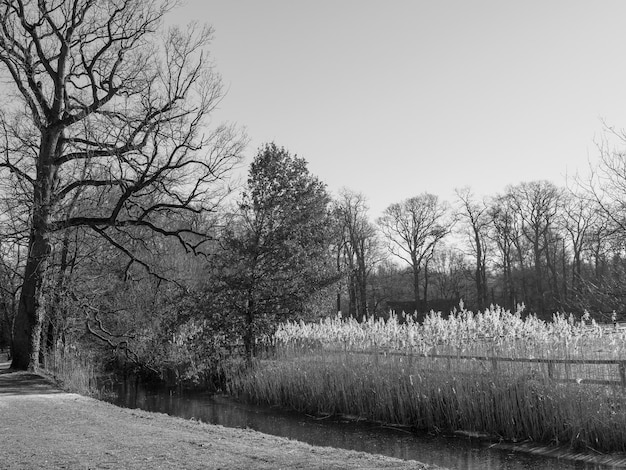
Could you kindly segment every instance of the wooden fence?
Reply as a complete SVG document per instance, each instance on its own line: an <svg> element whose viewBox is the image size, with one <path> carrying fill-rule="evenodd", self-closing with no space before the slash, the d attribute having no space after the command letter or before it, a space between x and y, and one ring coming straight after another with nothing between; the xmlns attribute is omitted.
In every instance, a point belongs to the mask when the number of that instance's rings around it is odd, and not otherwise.
<svg viewBox="0 0 626 470"><path fill-rule="evenodd" d="M502 370L502 364L522 364L537 365L545 369L547 377L558 382L583 384L616 385L626 387L626 359L577 359L504 357L481 355L447 354L421 354L382 349L372 350L331 349L325 351L334 353L363 354L373 356L377 358L386 356L406 358L411 366L416 361L432 361L445 360L449 370L454 369L453 362L471 361L475 363L490 364L485 370L490 369L493 373ZM587 366L592 366L592 372L603 369L608 373L604 373L604 378L583 377L575 372L574 368L581 370ZM563 373L559 374L559 368L563 369Z"/></svg>

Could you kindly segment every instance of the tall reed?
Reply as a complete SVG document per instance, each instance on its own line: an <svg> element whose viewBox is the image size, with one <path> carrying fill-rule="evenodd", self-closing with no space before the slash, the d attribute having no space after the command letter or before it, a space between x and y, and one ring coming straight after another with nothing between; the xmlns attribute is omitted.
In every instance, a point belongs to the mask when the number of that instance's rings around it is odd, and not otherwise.
<svg viewBox="0 0 626 470"><path fill-rule="evenodd" d="M626 388L559 382L549 378L546 370L531 364L492 368L479 361L454 361L388 353L397 350L430 354L436 351L478 352L523 357L529 355L545 357L579 357L600 354L607 357L623 357L622 345L610 346L612 337L621 338L621 333L603 331L598 325L585 325L559 315L551 324L494 308L476 315L462 310L445 319L433 312L422 325L410 321L367 319L363 322L333 318L316 324L288 323L281 326L276 335L276 356L259 362L255 368L243 370L230 381L231 393L257 403L279 405L310 414L339 414L435 432L474 431L511 441L532 441L609 452L626 451Z"/></svg>
<svg viewBox="0 0 626 470"><path fill-rule="evenodd" d="M92 396L97 396L100 394L97 381L97 373L94 359L80 354L77 350L70 348L56 348L49 351L44 357L43 369L48 374L66 391Z"/></svg>

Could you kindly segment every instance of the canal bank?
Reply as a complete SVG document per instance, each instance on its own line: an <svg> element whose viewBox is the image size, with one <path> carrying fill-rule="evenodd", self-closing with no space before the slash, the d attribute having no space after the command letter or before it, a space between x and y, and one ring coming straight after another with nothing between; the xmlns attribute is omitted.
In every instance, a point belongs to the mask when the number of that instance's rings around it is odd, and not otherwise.
<svg viewBox="0 0 626 470"><path fill-rule="evenodd" d="M149 469L327 469L433 469L437 467L382 456L327 447L319 447L246 429L228 428L141 410L122 408L90 398L61 391L43 377L22 372L10 372L8 362L0 364L0 470L29 469Z"/></svg>

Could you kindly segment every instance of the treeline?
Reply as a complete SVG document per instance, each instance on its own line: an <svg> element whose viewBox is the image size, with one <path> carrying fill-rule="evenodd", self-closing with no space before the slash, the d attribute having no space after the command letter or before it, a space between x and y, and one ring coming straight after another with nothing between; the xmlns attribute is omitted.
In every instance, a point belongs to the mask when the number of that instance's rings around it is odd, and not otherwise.
<svg viewBox="0 0 626 470"><path fill-rule="evenodd" d="M493 303L514 310L517 305L524 304L527 310L549 319L556 311L578 313L588 310L596 319L610 320L614 311L619 315L625 312L623 281L625 269L623 211L621 207L620 174L621 155L604 154L598 169L603 178L585 182L573 181L574 190L545 181L526 182L507 187L503 193L479 199L467 187L456 191L457 199L450 204L439 202L436 196L424 194L390 206L378 221L382 241L396 258L410 267L403 269L387 262L372 264L370 305L392 306L401 305L409 313L409 307L417 305L420 312L429 308L429 303L441 305L444 300L457 301L461 298L469 309L481 310Z"/></svg>

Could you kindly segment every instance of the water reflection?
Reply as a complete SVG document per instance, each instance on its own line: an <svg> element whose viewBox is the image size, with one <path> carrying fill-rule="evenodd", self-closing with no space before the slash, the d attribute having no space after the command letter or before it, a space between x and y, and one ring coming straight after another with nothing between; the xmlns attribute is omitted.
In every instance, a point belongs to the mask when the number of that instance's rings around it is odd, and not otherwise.
<svg viewBox="0 0 626 470"><path fill-rule="evenodd" d="M423 436L364 423L340 422L327 419L317 419L283 411L275 408L254 406L238 403L224 397L216 397L203 394L181 394L168 390L151 390L127 382L116 387L117 398L110 399L113 403L122 406L160 412L185 418L194 418L205 422L229 427L250 428L264 433L282 436L319 446L330 446L385 455L405 459L411 459L452 469L467 470L533 470L540 469L563 470L604 470L612 467L552 458L543 457L491 448L488 444L467 438L447 438Z"/></svg>

